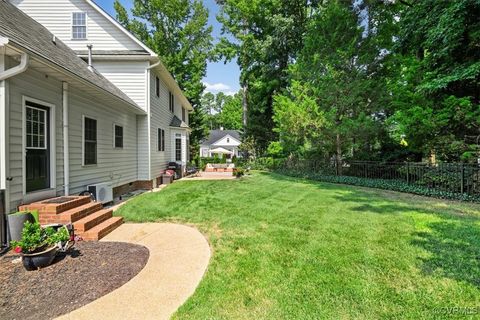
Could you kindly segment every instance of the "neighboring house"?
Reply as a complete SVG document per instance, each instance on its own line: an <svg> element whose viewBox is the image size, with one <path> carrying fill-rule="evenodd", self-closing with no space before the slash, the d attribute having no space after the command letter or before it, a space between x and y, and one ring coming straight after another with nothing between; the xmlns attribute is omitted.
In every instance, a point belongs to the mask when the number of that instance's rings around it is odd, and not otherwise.
<svg viewBox="0 0 480 320"><path fill-rule="evenodd" d="M189 134L188 115L192 107L173 78L155 54L91 1L85 0L55 0L53 9L52 1L36 0L0 0L0 203L4 202L6 212L14 211L19 205L60 195L73 195L85 190L88 185L108 182L116 195L128 190L153 187L156 183L156 179L172 160L186 166ZM93 44L91 67L85 60L88 55L87 44Z"/></svg>
<svg viewBox="0 0 480 320"><path fill-rule="evenodd" d="M215 154L220 155L225 154L228 159L234 156L241 157L238 148L241 143L241 139L240 132L236 130L225 130L221 129L219 130L211 130L208 138L203 141L200 146L200 157L213 157Z"/></svg>

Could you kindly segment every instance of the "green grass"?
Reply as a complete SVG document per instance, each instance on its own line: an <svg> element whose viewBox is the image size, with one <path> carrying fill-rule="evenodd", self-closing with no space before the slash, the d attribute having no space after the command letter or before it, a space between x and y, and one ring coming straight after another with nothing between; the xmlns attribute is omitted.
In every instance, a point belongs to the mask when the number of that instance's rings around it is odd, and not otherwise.
<svg viewBox="0 0 480 320"><path fill-rule="evenodd" d="M176 183L157 193L146 194L134 199L118 210L117 214L132 222L159 221L175 221L195 225L207 236L214 251L207 273L194 294L176 313L175 319L360 319L399 318L406 319L445 318L444 314L435 313L435 308L454 307L472 307L480 310L480 211L479 205L451 202L380 190L306 181L267 173L256 173L240 180L218 181L188 181Z"/></svg>

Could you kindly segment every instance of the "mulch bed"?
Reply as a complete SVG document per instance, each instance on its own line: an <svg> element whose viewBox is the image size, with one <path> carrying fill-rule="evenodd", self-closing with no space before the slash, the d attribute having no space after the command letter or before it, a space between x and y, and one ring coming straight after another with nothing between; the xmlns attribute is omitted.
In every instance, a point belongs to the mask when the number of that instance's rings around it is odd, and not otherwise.
<svg viewBox="0 0 480 320"><path fill-rule="evenodd" d="M43 269L36 271L26 271L21 263L11 263L19 256L11 252L0 258L0 319L51 319L74 310L93 301L123 285L141 271L147 262L149 255L148 249L143 246L118 242L78 242L72 252L65 254L59 254L53 264Z"/></svg>

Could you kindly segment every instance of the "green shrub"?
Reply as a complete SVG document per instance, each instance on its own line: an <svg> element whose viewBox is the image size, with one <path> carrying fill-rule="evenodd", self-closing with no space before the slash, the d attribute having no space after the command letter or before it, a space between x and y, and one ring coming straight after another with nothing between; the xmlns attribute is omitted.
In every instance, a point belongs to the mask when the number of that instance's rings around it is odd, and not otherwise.
<svg viewBox="0 0 480 320"><path fill-rule="evenodd" d="M243 175L244 177L245 171L243 168L236 168L236 170L234 170L232 174L238 178L242 177Z"/></svg>

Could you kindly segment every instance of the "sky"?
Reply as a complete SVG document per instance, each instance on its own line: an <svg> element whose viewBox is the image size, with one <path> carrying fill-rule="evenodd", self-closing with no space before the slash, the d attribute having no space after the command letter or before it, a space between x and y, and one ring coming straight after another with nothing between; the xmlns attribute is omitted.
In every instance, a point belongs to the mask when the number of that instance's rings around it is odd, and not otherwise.
<svg viewBox="0 0 480 320"><path fill-rule="evenodd" d="M209 62L207 68L207 75L203 80L206 87L206 91L214 93L223 92L227 94L232 95L240 89L239 82L239 76L240 72L235 60L226 64L222 62L215 63ZM217 40L221 35L221 24L216 20L216 16L219 10L218 6L215 2L215 0L202 0L210 12L209 17L209 24L213 26L213 37ZM113 7L114 0L96 0L94 1L112 16L115 17L115 11ZM129 13L133 4L133 0L119 0Z"/></svg>

